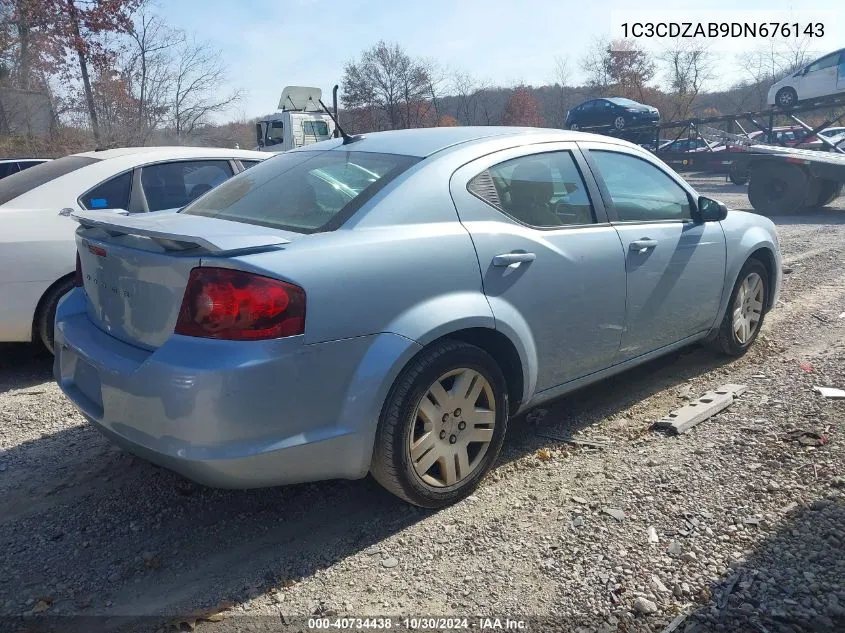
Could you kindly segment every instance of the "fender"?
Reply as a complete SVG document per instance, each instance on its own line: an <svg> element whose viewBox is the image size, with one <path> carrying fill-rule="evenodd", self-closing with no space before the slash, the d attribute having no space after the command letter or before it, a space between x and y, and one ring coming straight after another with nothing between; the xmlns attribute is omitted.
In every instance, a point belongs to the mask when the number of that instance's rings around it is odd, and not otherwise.
<svg viewBox="0 0 845 633"><path fill-rule="evenodd" d="M750 223L750 214L741 212L731 211L728 219L723 222L727 244L727 251L729 258L726 263L725 284L717 317L711 329L711 335L718 329L725 315L733 288L742 267L753 252L766 248L771 254L775 264L769 299L769 310L774 306L779 296L781 279L781 256L774 223L768 231L762 226ZM755 221L759 223L759 216L754 216Z"/></svg>

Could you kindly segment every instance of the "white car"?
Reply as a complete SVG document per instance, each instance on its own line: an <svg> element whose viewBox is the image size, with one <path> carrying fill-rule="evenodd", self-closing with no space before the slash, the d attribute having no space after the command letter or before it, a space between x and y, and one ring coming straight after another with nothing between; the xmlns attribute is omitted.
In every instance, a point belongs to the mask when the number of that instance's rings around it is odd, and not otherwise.
<svg viewBox="0 0 845 633"><path fill-rule="evenodd" d="M834 95L840 93L845 93L845 49L841 49L816 60L776 83L769 90L767 101L768 105L784 108L790 108L803 101Z"/></svg>
<svg viewBox="0 0 845 633"><path fill-rule="evenodd" d="M115 149L74 154L33 167L0 180L0 298L0 342L41 342L52 352L54 315L57 302L73 285L76 248L74 237L78 223L68 215L76 210L113 209L135 213L158 212L181 207L234 175L274 155L255 151L220 148L181 147Z"/></svg>

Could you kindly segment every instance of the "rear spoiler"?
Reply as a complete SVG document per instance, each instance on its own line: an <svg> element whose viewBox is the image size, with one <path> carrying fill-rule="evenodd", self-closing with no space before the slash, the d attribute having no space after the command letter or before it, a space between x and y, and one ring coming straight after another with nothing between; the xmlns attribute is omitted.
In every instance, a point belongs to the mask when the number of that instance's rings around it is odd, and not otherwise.
<svg viewBox="0 0 845 633"><path fill-rule="evenodd" d="M247 224L199 216L186 216L178 213L129 215L119 210L111 211L75 211L70 215L84 228L100 229L111 237L126 236L139 236L149 238L170 251L179 251L201 249L210 253L218 253L258 249L287 244L291 242L274 230Z"/></svg>

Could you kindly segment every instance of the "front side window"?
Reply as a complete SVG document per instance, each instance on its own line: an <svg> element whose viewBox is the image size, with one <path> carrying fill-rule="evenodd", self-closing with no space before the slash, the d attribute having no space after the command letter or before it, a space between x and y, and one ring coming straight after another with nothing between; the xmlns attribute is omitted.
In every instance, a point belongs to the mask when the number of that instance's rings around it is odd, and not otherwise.
<svg viewBox="0 0 845 633"><path fill-rule="evenodd" d="M232 176L232 170L228 161L219 160L215 161L180 161L146 166L142 168L141 182L150 212L183 207L225 181Z"/></svg>
<svg viewBox="0 0 845 633"><path fill-rule="evenodd" d="M284 123L281 121L271 121L267 130L267 144L270 145L282 143L284 139Z"/></svg>
<svg viewBox="0 0 845 633"><path fill-rule="evenodd" d="M232 178L209 194L191 204L182 211L187 214L212 217L304 233L335 229L384 186L419 160L409 156L364 152L324 151L320 152L296 152L279 154Z"/></svg>
<svg viewBox="0 0 845 633"><path fill-rule="evenodd" d="M471 180L468 186L469 191L517 221L534 227L545 228L570 225L593 224L595 219L591 203L583 180L571 152L560 151L531 155L509 160L489 168Z"/></svg>
<svg viewBox="0 0 845 633"><path fill-rule="evenodd" d="M664 172L647 161L631 155L618 152L592 149L590 153L609 194L611 203L619 221L624 222L664 221L671 220L688 220L692 218L690 200L685 190Z"/></svg>
<svg viewBox="0 0 845 633"><path fill-rule="evenodd" d="M117 209L128 210L130 198L132 179L132 171L130 170L108 180L97 186L82 196L79 201L83 207L90 210L107 209Z"/></svg>

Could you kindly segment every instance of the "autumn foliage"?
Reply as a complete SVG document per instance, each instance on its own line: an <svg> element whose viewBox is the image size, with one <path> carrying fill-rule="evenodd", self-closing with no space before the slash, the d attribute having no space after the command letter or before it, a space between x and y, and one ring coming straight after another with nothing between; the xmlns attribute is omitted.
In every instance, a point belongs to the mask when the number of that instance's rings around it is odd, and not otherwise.
<svg viewBox="0 0 845 633"><path fill-rule="evenodd" d="M541 127L545 125L544 119L540 113L538 104L536 99L526 87L518 87L512 92L507 101L502 117L502 125L520 126Z"/></svg>

